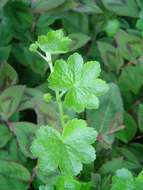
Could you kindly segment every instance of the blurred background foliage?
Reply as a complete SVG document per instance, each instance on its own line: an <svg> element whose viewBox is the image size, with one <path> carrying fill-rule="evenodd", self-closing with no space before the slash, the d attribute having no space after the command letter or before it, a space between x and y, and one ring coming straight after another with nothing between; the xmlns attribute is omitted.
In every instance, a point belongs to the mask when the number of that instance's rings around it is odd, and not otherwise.
<svg viewBox="0 0 143 190"><path fill-rule="evenodd" d="M88 124L93 127L99 132L98 141L96 145L97 153L97 159L92 165L86 166L79 178L82 180L92 182L92 187L98 190L108 190L112 175L118 168L125 167L129 169L134 173L138 172L142 169L143 161L143 92L143 4L143 0L20 0L1 0L0 3L0 149L0 186L5 190L13 189L18 190L23 190L32 187L35 189L47 179L46 177L39 173L40 178L33 178L33 169L35 165L29 148L36 129L36 125L47 124L51 124L56 128L59 123L59 118L54 100L49 103L45 102L44 98L44 94L50 92L47 85L47 78L49 74L49 69L47 63L38 56L29 51L29 45L36 40L38 35L45 34L52 29L63 29L68 36L73 40L69 53L61 57L65 58L74 51L77 51L83 55L85 60L96 60L101 63L102 71L102 78L109 83L110 89L106 95L101 98L100 108L97 110L88 110L79 117L86 119ZM66 111L70 113L71 117L76 114L65 108ZM52 181L52 176L48 174L48 179ZM54 59L59 58L56 55Z"/></svg>

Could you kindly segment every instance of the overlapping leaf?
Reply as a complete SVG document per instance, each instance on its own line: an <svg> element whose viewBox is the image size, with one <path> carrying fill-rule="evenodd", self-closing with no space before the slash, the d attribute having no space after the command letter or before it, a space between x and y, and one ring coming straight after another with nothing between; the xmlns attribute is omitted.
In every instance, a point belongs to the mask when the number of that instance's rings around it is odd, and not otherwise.
<svg viewBox="0 0 143 190"><path fill-rule="evenodd" d="M116 137L125 143L127 143L133 139L135 135L137 130L137 126L135 121L133 117L129 114L126 112L124 114L124 122L125 128L117 133Z"/></svg>
<svg viewBox="0 0 143 190"><path fill-rule="evenodd" d="M55 184L56 190L89 190L90 188L90 184L88 183L83 183L79 181L78 181L71 176L61 176L63 175L59 176L55 183ZM40 186L39 190L54 190L54 188L55 190L54 185L45 184L47 185L43 186L45 185Z"/></svg>
<svg viewBox="0 0 143 190"><path fill-rule="evenodd" d="M122 57L119 53L117 48L116 48L110 44L109 43L101 42L99 40L98 44L98 48L100 52L101 56L102 59L105 65L107 66L108 70L112 70L118 72L121 67L122 66L124 62Z"/></svg>
<svg viewBox="0 0 143 190"><path fill-rule="evenodd" d="M79 174L82 168L82 163L86 164L91 162L95 160L95 151L93 147L91 145L96 139L97 134L95 130L91 128L86 127L86 124L84 120L73 119L67 123L63 131L62 135L54 129L48 126L44 126L39 129L36 136L36 139L33 141L31 149L34 156L38 158L38 160L39 168L44 171L53 171L59 167L62 173L71 174L75 175Z"/></svg>
<svg viewBox="0 0 143 190"><path fill-rule="evenodd" d="M70 51L74 51L82 47L86 44L87 44L88 41L89 43L90 37L84 34L80 33L73 33L68 36L72 39L71 47L70 45Z"/></svg>
<svg viewBox="0 0 143 190"><path fill-rule="evenodd" d="M31 152L29 149L30 149L30 146L35 134L37 127L37 126L32 123L28 122L17 122L13 124L13 125L15 129L15 134L19 145L21 150L25 155L25 156L30 157L32 157Z"/></svg>
<svg viewBox="0 0 143 190"><path fill-rule="evenodd" d="M75 180L73 177L69 176L60 176L57 181L56 184L57 190L80 190L81 189L81 185L79 181Z"/></svg>
<svg viewBox="0 0 143 190"><path fill-rule="evenodd" d="M111 190L142 190L143 188L143 172L140 172L138 176L137 177L133 177L132 173L128 170L124 168L117 170L116 174L115 175L114 177L113 175L112 181L112 185Z"/></svg>
<svg viewBox="0 0 143 190"><path fill-rule="evenodd" d="M2 90L12 85L15 85L16 84L18 80L18 76L16 72L12 66L8 64L2 64L0 67L0 74L1 78L0 85L0 90Z"/></svg>
<svg viewBox="0 0 143 190"><path fill-rule="evenodd" d="M135 190L142 190L143 188L143 171L141 171L137 177L135 179Z"/></svg>
<svg viewBox="0 0 143 190"><path fill-rule="evenodd" d="M11 139L12 135L8 129L7 126L3 125L5 124L0 124L0 148L6 145L9 140Z"/></svg>
<svg viewBox="0 0 143 190"><path fill-rule="evenodd" d="M117 170L115 177L114 175L112 181L112 186L111 190L122 190L120 189L125 190L134 190L134 179L131 173L131 172L126 169L122 168L124 169Z"/></svg>
<svg viewBox="0 0 143 190"><path fill-rule="evenodd" d="M139 57L142 56L143 46L143 42L142 38L138 37L138 36L133 34L130 32L126 32L123 30L119 30L117 34L116 35L116 41L118 46L118 50L122 56L124 58L130 61L134 61L135 60Z"/></svg>
<svg viewBox="0 0 143 190"><path fill-rule="evenodd" d="M138 17L138 8L135 0L102 0L103 3L105 7L109 10L114 12L118 15L125 16L134 17Z"/></svg>
<svg viewBox="0 0 143 190"><path fill-rule="evenodd" d="M114 137L113 133L110 131L118 131L118 130L123 123L123 104L119 88L118 87L118 86L113 83L110 83L109 86L109 90L107 94L100 98L100 103L101 101L100 108L97 110L87 110L87 119L89 126L91 126L95 128L102 136L104 141L108 144L112 144Z"/></svg>
<svg viewBox="0 0 143 190"><path fill-rule="evenodd" d="M101 14L102 12L101 8L96 4L98 3L93 0L82 0L81 2L80 0L80 4L73 10L75 10L79 12L92 13Z"/></svg>
<svg viewBox="0 0 143 190"><path fill-rule="evenodd" d="M55 8L59 6L65 2L65 0L53 0L45 1L47 0L40 1L42 0L37 0L32 3L32 7L36 12L41 11L48 11Z"/></svg>
<svg viewBox="0 0 143 190"><path fill-rule="evenodd" d="M1 95L0 96L0 114L2 118L2 119L6 120L7 119L11 116L12 116L17 109L20 103L20 102L22 99L25 87L25 86L20 85L14 86L12 86L3 91Z"/></svg>
<svg viewBox="0 0 143 190"><path fill-rule="evenodd" d="M87 62L83 65L83 61L82 57L78 53L74 53L74 54L70 56L66 62L63 60L57 60L55 64L54 71L49 77L50 87L54 90L66 91L67 93L65 97L65 101L66 105L72 108L76 111L78 112L82 112L85 108L89 109L98 108L99 104L99 101L98 96L102 95L108 90L108 86L105 81L102 80L98 78L101 72L100 65L99 63L95 61L91 61Z"/></svg>
<svg viewBox="0 0 143 190"><path fill-rule="evenodd" d="M131 92L135 94L138 94L143 84L142 78L143 72L143 64L141 63L139 63L135 66L130 65L125 67L121 74L119 78L119 84L121 91L125 93L126 96L127 92Z"/></svg>
<svg viewBox="0 0 143 190"><path fill-rule="evenodd" d="M143 132L143 104L139 104L138 113L138 123L140 131Z"/></svg>
<svg viewBox="0 0 143 190"><path fill-rule="evenodd" d="M2 190L8 190L12 188L12 189L19 190L26 190L28 187L28 182L30 179L30 174L28 170L26 168L19 164L15 162L10 161L0 160L0 186Z"/></svg>

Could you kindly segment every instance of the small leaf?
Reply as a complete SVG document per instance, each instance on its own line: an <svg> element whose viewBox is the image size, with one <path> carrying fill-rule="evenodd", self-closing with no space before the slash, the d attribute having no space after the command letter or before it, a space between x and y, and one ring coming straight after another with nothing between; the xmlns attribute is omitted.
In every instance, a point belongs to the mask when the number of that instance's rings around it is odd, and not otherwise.
<svg viewBox="0 0 143 190"><path fill-rule="evenodd" d="M38 47L38 43L34 43L30 45L29 50L32 52L36 52Z"/></svg>
<svg viewBox="0 0 143 190"><path fill-rule="evenodd" d="M50 86L51 89L56 90L67 91L67 93L65 97L65 104L69 107L73 109L78 112L82 112L85 108L90 109L94 109L98 108L99 104L99 101L98 96L100 96L104 94L104 93L108 91L108 86L105 81L102 80L98 78L100 74L101 68L100 70L100 65L98 62L94 61L90 61L86 63L83 66L83 61L82 57L78 53L74 53L74 54L70 56L66 62L63 60L57 60L55 64L54 71L50 76L49 78Z"/></svg>
<svg viewBox="0 0 143 190"><path fill-rule="evenodd" d="M64 130L62 135L54 129L48 126L43 126L37 131L36 138L33 142L32 145L31 150L34 156L38 158L38 162L39 168L43 171L53 171L57 169L59 167L62 173L65 174L72 175L70 174L75 175L79 174L82 168L82 163L88 164L89 163L95 160L95 151L91 144L95 142L97 134L95 130L92 128L88 128L84 120L72 119L74 120L69 121L64 128Z"/></svg>
<svg viewBox="0 0 143 190"><path fill-rule="evenodd" d="M51 94L49 93L44 94L44 98L43 96L45 102L48 103L50 103L52 98Z"/></svg>
<svg viewBox="0 0 143 190"><path fill-rule="evenodd" d="M43 51L43 52L52 54L56 54L65 53L69 50L69 46L71 42L71 39L67 37L64 36L63 30L56 30L54 31L50 31L46 34L48 35L43 35L39 36L37 41L30 46L30 48L33 52L33 49L35 52L38 47Z"/></svg>

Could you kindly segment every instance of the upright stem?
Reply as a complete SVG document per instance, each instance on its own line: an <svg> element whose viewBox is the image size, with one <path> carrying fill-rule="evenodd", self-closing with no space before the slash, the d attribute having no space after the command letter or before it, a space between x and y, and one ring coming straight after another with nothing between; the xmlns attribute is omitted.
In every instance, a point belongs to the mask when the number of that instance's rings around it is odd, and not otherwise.
<svg viewBox="0 0 143 190"><path fill-rule="evenodd" d="M56 99L58 106L60 116L60 120L62 128L64 127L64 113L62 104L61 97L59 91L55 91ZM37 51L37 52L42 58L48 62L50 68L51 74L53 71L53 66L51 56L50 54L46 54L46 57L41 54L41 53Z"/></svg>
<svg viewBox="0 0 143 190"><path fill-rule="evenodd" d="M59 111L61 124L62 128L63 128L65 124L64 123L64 115L62 103L60 95L58 91L55 91L56 95L56 99L58 104Z"/></svg>

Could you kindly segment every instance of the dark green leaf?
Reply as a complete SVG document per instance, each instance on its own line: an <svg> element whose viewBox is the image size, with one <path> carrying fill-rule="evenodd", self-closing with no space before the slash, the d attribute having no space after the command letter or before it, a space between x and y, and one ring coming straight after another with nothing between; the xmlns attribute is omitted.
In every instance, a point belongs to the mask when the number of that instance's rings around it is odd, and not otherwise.
<svg viewBox="0 0 143 190"><path fill-rule="evenodd" d="M42 0L37 0L32 3L32 8L35 9L33 10L37 12L42 11L48 11L57 7L65 2L65 0L51 0L45 1L47 0L40 1Z"/></svg>
<svg viewBox="0 0 143 190"><path fill-rule="evenodd" d="M22 181L23 181L27 182L30 178L30 174L27 169L23 166L15 162L11 162L2 160L0 160L0 174L3 175L7 176L8 177Z"/></svg>
<svg viewBox="0 0 143 190"><path fill-rule="evenodd" d="M21 150L26 157L31 157L32 159L32 154L30 150L30 147L36 132L37 128L37 126L31 123L27 122L15 122L17 123L13 123L14 131L19 145Z"/></svg>
<svg viewBox="0 0 143 190"><path fill-rule="evenodd" d="M48 66L47 62L40 57L34 53L31 53L28 48L29 47L27 47L23 44L18 44L17 46L17 44L13 46L12 52L14 56L19 62L21 64L29 68L35 72L36 73L41 75L45 74L46 70L47 72Z"/></svg>
<svg viewBox="0 0 143 190"><path fill-rule="evenodd" d="M17 73L16 72L11 65L10 65L6 63L4 65L3 63L0 67L0 78L1 76L0 85L0 89L2 90L10 86L11 85L15 85L17 83L18 79Z"/></svg>
<svg viewBox="0 0 143 190"><path fill-rule="evenodd" d="M0 5L0 9L4 7L3 6L9 1L7 0L1 0Z"/></svg>
<svg viewBox="0 0 143 190"><path fill-rule="evenodd" d="M2 119L6 120L10 117L11 117L14 112L17 111L19 105L21 100L22 100L22 97L24 92L25 86L19 85L20 86L16 85L18 86L12 86L3 91L0 95L0 110L1 110L0 114L2 118Z"/></svg>
<svg viewBox="0 0 143 190"><path fill-rule="evenodd" d="M131 140L132 140L135 135L137 130L137 126L135 121L133 117L129 114L126 112L124 114L124 122L125 128L121 130L121 131L116 134L116 135L118 138L119 139L125 143L127 143Z"/></svg>
<svg viewBox="0 0 143 190"><path fill-rule="evenodd" d="M122 72L119 78L119 84L121 91L127 93L127 92L131 92L135 94L138 94L140 89L143 84L142 78L143 72L143 65L142 63L140 64L135 65L137 66L132 66L130 65L125 67Z"/></svg>
<svg viewBox="0 0 143 190"><path fill-rule="evenodd" d="M99 135L103 135L102 136L105 142L106 140L108 144L109 143L110 143L114 140L110 137L117 131L120 130L120 127L123 123L123 104L119 88L118 87L118 86L112 83L112 84L109 85L109 90L107 93L107 94L100 98L100 108L97 110L87 110L87 120L89 125L93 127L98 131Z"/></svg>
<svg viewBox="0 0 143 190"><path fill-rule="evenodd" d="M11 139L12 135L7 127L8 126L3 125L5 124L0 124L0 148L6 145L10 139Z"/></svg>
<svg viewBox="0 0 143 190"><path fill-rule="evenodd" d="M82 0L81 2L80 0L80 4L79 2L76 8L73 9L79 12L88 13L93 13L100 14L104 12L101 10L101 9L94 0Z"/></svg>
<svg viewBox="0 0 143 190"><path fill-rule="evenodd" d="M124 61L117 48L116 48L108 43L102 42L98 42L98 46L100 53L100 54L105 65L106 65L108 69L112 71L112 70L118 72L119 70L122 66L124 62Z"/></svg>
<svg viewBox="0 0 143 190"><path fill-rule="evenodd" d="M80 13L78 13L71 11L73 12L69 12L66 14L64 19L62 19L63 24L65 31L66 31L70 34L71 33L79 33L88 34L89 32L89 24L88 15Z"/></svg>
<svg viewBox="0 0 143 190"><path fill-rule="evenodd" d="M0 47L0 61L6 61L8 58L10 53L11 47L12 46L7 46L3 47Z"/></svg>
<svg viewBox="0 0 143 190"><path fill-rule="evenodd" d="M69 37L72 41L70 48L70 51L73 51L82 47L88 42L89 42L90 38L90 37L84 34L80 33L73 33L69 35Z"/></svg>
<svg viewBox="0 0 143 190"><path fill-rule="evenodd" d="M12 40L13 34L12 26L10 25L13 24L9 22L11 21L6 17L4 17L3 14L1 19L2 21L0 23L0 35L1 39L0 44L1 46L5 46L9 44L8 43Z"/></svg>
<svg viewBox="0 0 143 190"><path fill-rule="evenodd" d="M116 39L118 46L119 51L122 56L126 59L130 61L132 61L137 60L135 59L142 55L143 47L143 39L141 39L141 38L137 36L126 32L122 30L121 30L117 33L116 38Z"/></svg>
<svg viewBox="0 0 143 190"><path fill-rule="evenodd" d="M0 160L0 185L2 189L3 190L8 190L12 188L15 190L26 190L28 186L28 182L30 179L30 174L28 170L26 168L19 164L15 162L6 161L2 160Z"/></svg>
<svg viewBox="0 0 143 190"><path fill-rule="evenodd" d="M140 104L138 110L138 123L140 131L143 132L143 104Z"/></svg>
<svg viewBox="0 0 143 190"><path fill-rule="evenodd" d="M108 161L104 164L102 166L100 169L100 172L105 175L116 172L116 170L121 168L122 167L123 159L124 158L120 157L118 158L114 158L110 161Z"/></svg>
<svg viewBox="0 0 143 190"><path fill-rule="evenodd" d="M120 189L125 190L134 190L134 179L130 171L127 171L129 170L122 168L124 169L117 170L116 174L117 175L113 176L112 181L112 186L111 190L122 190Z"/></svg>
<svg viewBox="0 0 143 190"><path fill-rule="evenodd" d="M103 3L108 10L112 11L116 14L123 16L138 17L139 13L139 11L135 0L122 0L124 1L120 0L102 0Z"/></svg>

